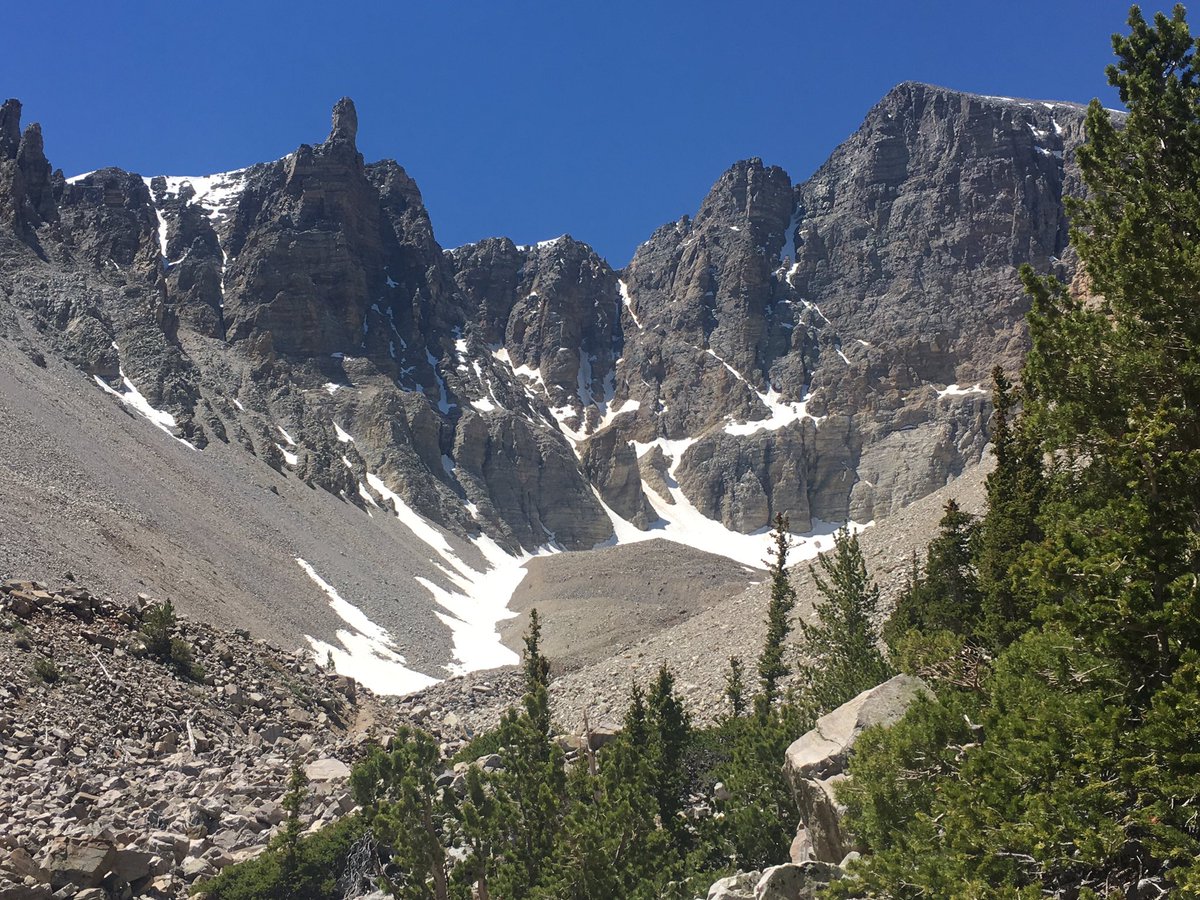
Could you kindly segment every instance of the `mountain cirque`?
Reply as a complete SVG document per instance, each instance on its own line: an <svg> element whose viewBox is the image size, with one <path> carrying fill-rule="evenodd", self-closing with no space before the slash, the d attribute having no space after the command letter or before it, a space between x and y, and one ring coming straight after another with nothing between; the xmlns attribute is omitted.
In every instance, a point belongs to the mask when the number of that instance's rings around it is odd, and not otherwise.
<svg viewBox="0 0 1200 900"><path fill-rule="evenodd" d="M416 183L392 160L366 164L356 148L357 114L348 99L336 104L329 138L276 161L205 178L149 177L109 168L67 180L47 162L38 125L21 130L19 102L0 107L0 405L5 476L0 481L7 575L55 577L71 567L104 591L155 590L197 615L338 655L339 666L363 679L407 690L454 671L513 660L494 635L527 555L662 537L732 557L727 573L762 559L761 531L777 512L788 512L795 532L828 532L833 523L878 521L952 480L982 458L990 406L984 385L995 362L1015 369L1025 342L1018 265L1070 275L1062 195L1078 188L1072 153L1082 137L1082 107L967 95L915 83L893 89L807 183L754 159L736 164L718 180L696 214L659 228L620 272L569 235L527 247L499 237L447 251L438 246Z"/></svg>

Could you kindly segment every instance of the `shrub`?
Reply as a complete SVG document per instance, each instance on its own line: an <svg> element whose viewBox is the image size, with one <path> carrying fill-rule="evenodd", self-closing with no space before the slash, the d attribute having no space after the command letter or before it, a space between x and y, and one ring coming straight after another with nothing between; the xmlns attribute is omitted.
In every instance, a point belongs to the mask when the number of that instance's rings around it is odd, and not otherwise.
<svg viewBox="0 0 1200 900"><path fill-rule="evenodd" d="M52 659L45 657L38 657L33 664L33 672L43 681L48 684L53 684L59 681L63 675Z"/></svg>
<svg viewBox="0 0 1200 900"><path fill-rule="evenodd" d="M177 618L172 602L168 600L160 604L155 605L147 609L140 634L149 655L172 666L180 675L195 681L202 681L206 674L202 666L195 663L192 649L188 642L174 635L177 625Z"/></svg>
<svg viewBox="0 0 1200 900"><path fill-rule="evenodd" d="M280 839L276 839L268 850L257 857L226 868L212 880L192 886L192 893L202 893L210 900L341 900L344 894L341 884L351 874L351 857L366 833L362 818L350 815L313 834L301 837L298 841L294 853L294 862L290 867L285 864L285 850ZM368 867L373 868L376 860L369 860Z"/></svg>

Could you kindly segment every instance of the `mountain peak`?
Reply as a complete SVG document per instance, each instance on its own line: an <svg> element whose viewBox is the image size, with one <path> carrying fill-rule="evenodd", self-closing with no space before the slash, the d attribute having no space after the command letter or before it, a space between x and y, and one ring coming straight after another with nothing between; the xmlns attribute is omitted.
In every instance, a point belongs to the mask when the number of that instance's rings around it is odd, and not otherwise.
<svg viewBox="0 0 1200 900"><path fill-rule="evenodd" d="M10 159L15 158L19 147L21 137L20 124L22 105L18 99L7 99L0 106L0 159Z"/></svg>
<svg viewBox="0 0 1200 900"><path fill-rule="evenodd" d="M968 98L988 103L1005 105L1009 104L1028 105L1039 104L1049 107L1066 107L1084 109L1087 105L1069 101L1048 100L992 95L957 89L920 81L907 80L896 85L885 95L884 100L900 95L909 96L918 94L923 95L938 95L957 98Z"/></svg>
<svg viewBox="0 0 1200 900"><path fill-rule="evenodd" d="M354 146L358 125L357 113L353 100L348 97L343 97L334 105L332 113L332 127L329 139L330 144L343 142Z"/></svg>

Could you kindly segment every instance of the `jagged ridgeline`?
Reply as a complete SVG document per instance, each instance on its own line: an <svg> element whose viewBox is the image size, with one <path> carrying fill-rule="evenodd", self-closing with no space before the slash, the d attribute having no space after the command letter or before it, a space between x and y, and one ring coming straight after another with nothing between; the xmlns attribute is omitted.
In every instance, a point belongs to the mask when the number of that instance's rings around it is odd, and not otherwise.
<svg viewBox="0 0 1200 900"><path fill-rule="evenodd" d="M16 474L0 486L0 526L13 533L8 575L43 576L72 568L108 591L136 589L135 579L216 621L249 626L288 644L303 642L379 690L407 690L454 671L514 661L494 633L528 555L663 538L759 566L765 530L776 513L788 513L795 533L831 532L835 523L877 521L944 484L981 459L987 439L989 369L998 362L1014 371L1026 346L1020 264L1067 278L1072 271L1062 197L1079 189L1073 154L1082 137L1083 110L1073 105L981 97L909 82L892 90L811 178L801 184L757 159L737 163L718 180L696 214L658 229L621 270L569 235L525 247L500 237L446 251L437 242L416 182L393 160L366 163L356 147L357 115L350 100L338 101L329 138L274 161L206 177L145 177L110 168L67 179L50 167L37 124L20 131L21 104L7 100L0 112L0 310L3 452ZM45 433L35 448L15 437L35 415Z"/></svg>

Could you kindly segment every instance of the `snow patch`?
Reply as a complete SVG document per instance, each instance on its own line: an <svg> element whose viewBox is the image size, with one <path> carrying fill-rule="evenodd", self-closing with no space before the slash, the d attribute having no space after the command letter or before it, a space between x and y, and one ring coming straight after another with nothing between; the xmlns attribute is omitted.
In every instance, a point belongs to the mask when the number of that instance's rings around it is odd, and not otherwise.
<svg viewBox="0 0 1200 900"><path fill-rule="evenodd" d="M727 528L721 523L705 516L685 496L676 479L676 472L685 452L697 439L691 438L673 440L660 438L650 442L631 442L639 459L658 446L668 461L666 484L671 503L666 500L646 482L642 483L643 491L659 518L645 532L623 519L606 505L597 493L597 498L613 525L614 537L598 546L609 546L633 543L660 538L728 558L752 568L765 569L768 562L770 528L763 528L751 534L743 534ZM833 547L833 535L840 526L813 519L814 528L810 532L791 535L794 542L791 560L809 559ZM871 526L873 522L862 524L850 522L846 525L855 533Z"/></svg>
<svg viewBox="0 0 1200 900"><path fill-rule="evenodd" d="M627 284L622 280L618 280L618 285L620 296L625 307L629 312L632 319L636 327L641 330L643 327L635 312L634 312L632 299L629 292Z"/></svg>
<svg viewBox="0 0 1200 900"><path fill-rule="evenodd" d="M249 168L203 176L165 176L167 193L177 195L185 185L190 185L194 192L188 204L199 206L214 223L227 218L245 189ZM145 181L148 188L152 179L146 177Z"/></svg>
<svg viewBox="0 0 1200 900"><path fill-rule="evenodd" d="M796 422L810 418L818 427L825 418L813 416L807 412L808 398L793 402L786 402L775 388L771 387L766 393L756 391L756 395L769 412L768 418L741 423L729 423L724 428L725 433L738 436L752 435L760 431L774 431Z"/></svg>
<svg viewBox="0 0 1200 900"><path fill-rule="evenodd" d="M439 397L437 403L438 408L441 413L446 414L457 405L448 401L448 396L446 384L437 367L437 360L427 348L426 353L426 358L433 371L439 390Z"/></svg>
<svg viewBox="0 0 1200 900"><path fill-rule="evenodd" d="M327 597L331 608L350 628L337 630L336 636L342 647L336 647L308 635L304 635L319 661L332 656L336 670L357 680L377 694L408 694L436 684L437 680L407 667L405 658L398 652L391 634L373 621L360 609L344 599L306 560L296 556L296 562Z"/></svg>
<svg viewBox="0 0 1200 900"><path fill-rule="evenodd" d="M516 663L518 656L501 643L496 626L500 621L516 616L507 608L513 593L526 574L524 563L534 555L542 555L560 551L556 546L545 545L534 554L510 555L485 533L468 539L483 558L487 567L482 571L476 570L456 553L444 534L433 524L417 513L375 474L368 472L366 477L370 488L393 504L397 518L419 539L434 551L442 561L434 563L454 589L447 589L420 575L415 578L445 611L436 613L441 621L451 629L456 662L445 666L454 675Z"/></svg>
<svg viewBox="0 0 1200 900"><path fill-rule="evenodd" d="M937 397L940 399L947 396L959 396L971 394L985 394L989 392L978 383L971 387L961 387L957 384L953 384L949 385L944 389L937 391Z"/></svg>
<svg viewBox="0 0 1200 900"><path fill-rule="evenodd" d="M119 367L119 374L122 381L123 390L117 391L99 376L93 376L96 383L103 391L117 398L126 406L150 422L177 442L199 452L199 448L175 434L176 420L173 414L154 408L133 384L125 374L123 368Z"/></svg>

